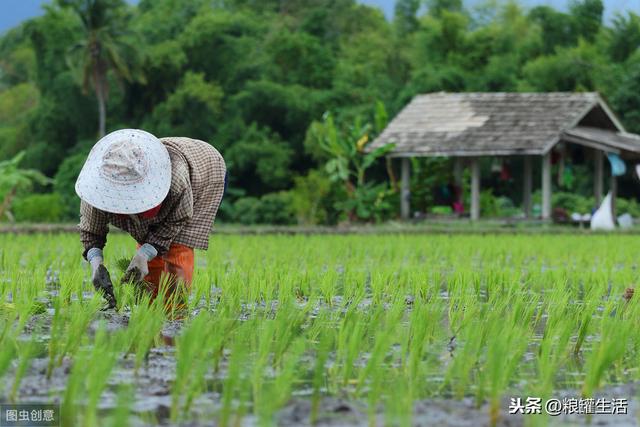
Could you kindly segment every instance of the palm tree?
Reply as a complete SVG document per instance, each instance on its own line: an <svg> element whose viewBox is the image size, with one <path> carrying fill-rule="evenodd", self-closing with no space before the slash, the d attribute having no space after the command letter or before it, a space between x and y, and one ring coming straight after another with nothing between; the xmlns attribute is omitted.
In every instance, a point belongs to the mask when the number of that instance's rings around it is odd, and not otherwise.
<svg viewBox="0 0 640 427"><path fill-rule="evenodd" d="M116 77L128 81L136 80L143 82L143 78L137 67L137 51L126 29L126 5L124 0L57 0L60 6L72 10L81 21L84 32L82 39L69 49L67 59L69 66L81 75L82 85L85 94L92 86L97 99L99 115L99 137L105 136L106 128L106 102L108 94L109 85L107 77L110 70L114 72Z"/></svg>

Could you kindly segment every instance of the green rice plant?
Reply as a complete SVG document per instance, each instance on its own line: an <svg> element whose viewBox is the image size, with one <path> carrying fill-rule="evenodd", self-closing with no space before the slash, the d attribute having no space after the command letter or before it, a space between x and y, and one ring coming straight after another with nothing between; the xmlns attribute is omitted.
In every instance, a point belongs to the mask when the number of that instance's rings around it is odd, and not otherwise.
<svg viewBox="0 0 640 427"><path fill-rule="evenodd" d="M69 305L66 309L68 312L68 320L67 327L62 337L62 343L58 356L58 367L62 362L64 356L73 356L85 339L87 330L96 313L102 304L101 296L95 294L91 300L82 302L76 301Z"/></svg>
<svg viewBox="0 0 640 427"><path fill-rule="evenodd" d="M509 385L513 375L525 351L530 337L529 331L522 327L505 322L500 318L496 317L491 323L487 341L487 347L486 362L483 367L480 379L480 386L478 390L478 402L482 401L486 390L488 389L489 405L489 417L491 425L496 425L498 421L500 412L500 399Z"/></svg>
<svg viewBox="0 0 640 427"><path fill-rule="evenodd" d="M345 314L343 320L338 327L336 349L336 355L337 367L340 373L341 385L343 387L347 385L353 378L354 365L357 358L361 352L366 350L365 344L367 337L368 327L374 328L379 321L382 312L380 308L376 313L370 315L364 316L368 321L363 321L354 307L350 307Z"/></svg>
<svg viewBox="0 0 640 427"><path fill-rule="evenodd" d="M430 369L434 370L434 374L440 376L441 367L438 359L439 355L438 350L443 340L443 334L440 320L443 316L444 307L435 299L428 302L417 300L409 316L409 325L406 331L401 351L403 375L406 379L410 394L417 395L422 389L426 393L433 392L435 384L430 384L431 373ZM431 346L433 350L430 354Z"/></svg>
<svg viewBox="0 0 640 427"><path fill-rule="evenodd" d="M48 350L49 360L46 373L47 379L50 379L54 369L61 361L63 356L64 340L64 335L66 330L66 326L68 322L68 309L64 308L63 307L61 298L56 298L53 300L54 308L54 313L51 321L50 334L50 338L48 344Z"/></svg>
<svg viewBox="0 0 640 427"><path fill-rule="evenodd" d="M356 393L361 390L365 383L365 379L377 374L377 370L382 366L391 346L397 337L397 328L403 314L403 308L399 305L394 305L388 312L381 308L378 309L376 315L373 316L374 320L370 324L371 328L369 330L372 335L373 347L369 355L369 359L363 369L360 370L357 381Z"/></svg>
<svg viewBox="0 0 640 427"><path fill-rule="evenodd" d="M223 427L229 426L236 423L232 421L234 413L234 399L238 396L243 385L242 375L248 357L246 345L252 332L248 323L239 327L236 337L238 338L231 350L231 354L228 360L228 366L227 375L222 386L222 398L219 419L219 425Z"/></svg>
<svg viewBox="0 0 640 427"><path fill-rule="evenodd" d="M312 396L311 409L309 420L313 426L318 420L320 400L323 394L322 390L324 385L326 384L325 371L327 362L333 342L334 338L333 334L327 333L323 333L320 337L317 343L315 358L315 364L313 373L312 384L313 392Z"/></svg>
<svg viewBox="0 0 640 427"><path fill-rule="evenodd" d="M270 364L274 342L274 337L277 326L275 320L264 320L260 322L256 319L247 321L257 330L253 338L254 342L252 346L255 350L252 363L251 372L251 376L253 403L255 411L262 423L268 423L271 413L267 410L271 403L269 395L266 395L264 386L265 380L265 373Z"/></svg>
<svg viewBox="0 0 640 427"><path fill-rule="evenodd" d="M0 379L3 379L17 353L17 346L15 333L11 329L11 325L6 321L2 326L2 333L0 339ZM0 390L0 394L4 393L4 389L6 382L3 382Z"/></svg>
<svg viewBox="0 0 640 427"><path fill-rule="evenodd" d="M144 296L140 299L138 304L132 307L129 320L129 325L127 329L126 344L127 354L133 353L135 355L134 364L136 373L146 358L150 349L154 342L158 339L164 323L165 315L163 302L159 297L150 304L148 296Z"/></svg>
<svg viewBox="0 0 640 427"><path fill-rule="evenodd" d="M388 395L384 407L384 417L385 425L390 425L407 427L412 426L413 415L414 397L410 384L401 377L396 369L388 369L385 373L388 378L385 382L388 389L387 391ZM370 406L369 420L371 425L376 425L371 423L375 416L374 412ZM373 409L376 409L374 405Z"/></svg>
<svg viewBox="0 0 640 427"><path fill-rule="evenodd" d="M574 316L577 320L578 324L578 333L573 351L575 355L580 352L583 344L590 330L595 311L599 302L598 293L596 289L592 287L592 292L585 296L584 302L575 304L574 307L575 312Z"/></svg>
<svg viewBox="0 0 640 427"><path fill-rule="evenodd" d="M135 400L135 395L131 385L123 384L119 386L117 394L116 406L111 415L109 425L112 427L125 427L129 426L130 410L131 403Z"/></svg>
<svg viewBox="0 0 640 427"><path fill-rule="evenodd" d="M392 345L396 338L397 326L402 315L403 314L399 305L395 305L387 314L381 309L379 313L379 322L373 323L376 327L371 331L377 331L374 335L374 346L370 353L369 358L366 365L360 372L357 383L356 393L362 390L365 383L365 379L369 379L369 384L373 384L367 396L369 412L369 418L370 424L375 418L375 410L382 396L377 390L383 383L383 379L385 368L383 363L389 352Z"/></svg>
<svg viewBox="0 0 640 427"><path fill-rule="evenodd" d="M303 323L305 322L311 307L307 306L300 309L294 307L291 300L287 303L282 303L278 309L274 318L273 343L273 364L277 365L282 358L289 349L292 343L301 335Z"/></svg>
<svg viewBox="0 0 640 427"><path fill-rule="evenodd" d="M215 334L224 332L214 326L215 319L209 314L205 312L193 318L189 324L185 326L176 341L176 379L172 388L172 402L171 413L172 421L176 422L181 409L183 413L188 412L194 399L199 391L205 386L205 375L209 367L208 359L212 356L212 344L215 344Z"/></svg>
<svg viewBox="0 0 640 427"><path fill-rule="evenodd" d="M456 341L458 343L453 351L452 359L448 364L441 389L450 389L457 398L463 398L469 391L468 387L472 379L473 371L477 368L481 352L487 338L488 330L482 326L481 322L477 320L474 322L466 322L459 330Z"/></svg>
<svg viewBox="0 0 640 427"><path fill-rule="evenodd" d="M98 403L107 384L110 375L117 361L119 346L120 334L110 337L106 330L103 322L98 326L91 351L86 353L86 359L81 357L77 361L79 367L82 366L85 371L85 395L87 399L84 415L83 423L86 425L96 425L98 421L97 412Z"/></svg>
<svg viewBox="0 0 640 427"><path fill-rule="evenodd" d="M28 359L21 337L30 334L46 345L46 376L68 375L56 366L71 364L64 391L46 390L53 398L62 397L65 425L126 424L133 403L144 397L131 390L118 390L120 404L97 419L95 408L114 376L112 365L124 353L135 359L131 369L141 381L148 371L140 369L153 346L166 345L159 337L167 318L185 316L175 341L175 378L170 387L173 423L190 423L202 392L219 392L223 398L214 423L237 426L250 411L263 426L277 424L276 412L295 394L297 399L311 399L311 422L321 421L320 404L326 395L367 402L370 424L409 424L415 402L422 399L475 397L479 403L489 402L491 419L497 419L496 400L525 391L531 395L553 396L557 390L574 390L585 395L607 385L640 379L637 359L640 352L640 336L632 331L640 312L636 296L627 302L620 298L626 287L634 287L640 241L633 236L567 235L372 235L360 236L216 236L217 244L196 254L197 266L187 312L175 313L165 309L164 302L138 298L132 286L115 286L121 312L100 314L101 298L85 296L92 291L87 266L79 260L77 236L59 235L54 242L44 236L0 236L0 371L10 389L16 367L23 366L23 378L36 374L28 366L41 355L39 345ZM134 243L128 236L112 234L105 252L110 271L119 255L131 253ZM89 326L99 318L116 320L117 328L93 328ZM157 423L153 415L141 414L142 422ZM45 281L49 267L57 279ZM51 322L49 330L36 327ZM15 398L23 399L19 386Z"/></svg>
<svg viewBox="0 0 640 427"><path fill-rule="evenodd" d="M268 384L268 389L266 392L270 397L270 405L263 405L263 411L261 415L261 420L267 425L274 425L273 414L285 404L290 399L296 377L296 374L300 358L305 349L305 343L303 339L299 338L292 343L290 349L277 366L274 380Z"/></svg>
<svg viewBox="0 0 640 427"><path fill-rule="evenodd" d="M603 377L607 370L611 368L615 362L619 361L625 354L629 340L629 335L634 332L634 325L629 322L622 322L620 318L615 316L604 315L600 323L599 340L595 343L593 348L587 358L585 369L585 377L581 392L583 397L593 397L593 393L601 384Z"/></svg>
<svg viewBox="0 0 640 427"><path fill-rule="evenodd" d="M83 386L85 375L84 367L80 362L76 362L73 366L69 375L62 398L62 401L60 409L60 423L63 425L78 425L79 423L80 404L84 390ZM81 361L83 357L79 356L78 360Z"/></svg>
<svg viewBox="0 0 640 427"><path fill-rule="evenodd" d="M327 305L332 306L334 297L336 295L335 288L336 281L338 280L339 274L335 269L327 268L327 272L326 270L319 279L318 290L324 301Z"/></svg>
<svg viewBox="0 0 640 427"><path fill-rule="evenodd" d="M17 359L17 365L13 377L13 381L9 397L9 402L16 402L18 397L18 392L21 382L32 362L32 359L38 354L40 347L40 343L36 342L38 341L35 333L30 340L25 342L20 342L19 340L15 340L12 344L16 347Z"/></svg>
<svg viewBox="0 0 640 427"><path fill-rule="evenodd" d="M568 355L571 335L573 331L573 323L562 318L562 313L554 314L550 312L546 325L543 337L540 341L536 356L537 374L538 381L532 383L533 390L531 395L540 397L545 399L551 397L555 379L558 372Z"/></svg>

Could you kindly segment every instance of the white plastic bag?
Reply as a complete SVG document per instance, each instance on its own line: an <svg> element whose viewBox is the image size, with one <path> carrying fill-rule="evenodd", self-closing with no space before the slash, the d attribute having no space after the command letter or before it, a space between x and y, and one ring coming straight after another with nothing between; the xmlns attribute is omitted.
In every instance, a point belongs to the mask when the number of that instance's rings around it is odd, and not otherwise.
<svg viewBox="0 0 640 427"><path fill-rule="evenodd" d="M615 224L612 211L612 196L609 192L600 206L593 215L591 219L590 226L591 230L611 230L615 229Z"/></svg>
<svg viewBox="0 0 640 427"><path fill-rule="evenodd" d="M618 225L623 229L628 229L632 227L633 225L633 220L632 216L628 213L625 213L625 214L618 216Z"/></svg>

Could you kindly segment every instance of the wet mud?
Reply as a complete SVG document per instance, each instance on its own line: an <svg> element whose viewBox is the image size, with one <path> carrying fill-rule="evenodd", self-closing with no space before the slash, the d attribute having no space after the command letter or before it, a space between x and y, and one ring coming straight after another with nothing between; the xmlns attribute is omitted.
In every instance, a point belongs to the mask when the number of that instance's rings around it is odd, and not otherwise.
<svg viewBox="0 0 640 427"><path fill-rule="evenodd" d="M135 426L152 425L171 426L170 413L172 401L171 391L176 374L175 338L180 334L183 321L175 320L166 322L141 367L136 372L134 355L121 355L110 376L108 386L102 395L99 410L107 414L118 405L118 391L124 386L130 386L134 397L130 402L131 424ZM313 390L309 389L295 390L290 401L275 414L275 423L280 426L355 426L388 425L383 404L371 411L366 401L326 396L319 398L315 412L311 397ZM552 417L544 415L509 415L509 398L505 397L501 403L498 426L522 426L529 422L526 417L547 417L547 425L556 426L576 425L619 426L637 426L640 407L636 398L639 385L632 383L603 389L595 397L611 398L615 397L628 399L628 414L606 415L563 415ZM460 400L436 398L416 401L413 406L412 426L443 426L470 427L490 425L488 402L478 406L473 398L469 397ZM65 357L60 366L55 367L50 378L46 376L49 361L44 351L35 358L20 384L17 401L21 403L62 402L73 361ZM226 376L226 355L217 372L209 372L205 377L211 391L200 395L193 404L188 417L191 421L178 425L199 426L213 426L221 405L220 386ZM116 331L127 327L129 320L128 313L111 311L100 312L87 331L93 334L101 323L109 331ZM42 313L33 316L26 329L40 334L46 342L51 313ZM241 425L252 426L261 425L256 417L249 415L242 418ZM579 391L557 392L555 398L579 398ZM11 370L4 378L14 378ZM272 304L266 310L275 310L277 306ZM0 395L0 401L7 401L7 396ZM11 388L9 383L4 388L5 393ZM312 424L312 413L316 414Z"/></svg>

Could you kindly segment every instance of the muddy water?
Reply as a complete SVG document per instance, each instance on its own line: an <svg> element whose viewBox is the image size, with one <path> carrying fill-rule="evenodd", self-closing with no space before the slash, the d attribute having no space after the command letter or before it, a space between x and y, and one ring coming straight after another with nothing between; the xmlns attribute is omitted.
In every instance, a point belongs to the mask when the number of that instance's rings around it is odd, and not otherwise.
<svg viewBox="0 0 640 427"><path fill-rule="evenodd" d="M133 356L121 356L109 379L108 386L101 399L99 409L106 413L117 407L117 394L124 384L132 387L134 398L131 402L132 425L170 425L171 389L176 376L175 338L180 332L183 321L167 321L157 341L157 346L152 348L141 368L135 373ZM414 403L412 423L416 426L490 426L488 404L477 407L473 398L460 399L433 399L421 400ZM61 402L73 361L64 359L62 365L55 368L50 379L46 379L47 355L43 350L33 361L19 388L19 402ZM382 405L371 412L366 402L325 396L319 403L316 426L369 426L372 420L377 425L388 425ZM628 413L620 415L596 415L589 419L583 415L570 415L548 418L550 426L579 425L622 426L637 425L640 406L636 398L637 384L628 384L607 388L595 396L607 398L620 397L629 399ZM219 371L208 373L205 379L211 385L210 390L218 390L202 394L194 403L189 417L192 421L185 425L196 426L211 426L221 405L220 385L226 376L227 361L223 359ZM286 406L276 413L276 424L282 426L302 426L311 425L310 418L312 411L311 390L306 390L294 390L294 396ZM111 331L126 328L129 320L128 313L102 312L91 325L89 333L95 332L99 321ZM501 413L499 426L523 426L530 415L508 415L509 399L505 398L500 405ZM46 341L51 318L49 313L35 315L27 327L26 333L39 332ZM556 398L579 398L576 391L557 392ZM240 424L250 426L259 425L258 419L247 415ZM4 378L13 378L13 371ZM275 303L270 306L272 310L278 308ZM7 400L0 395L0 402ZM11 388L8 383L3 390Z"/></svg>

